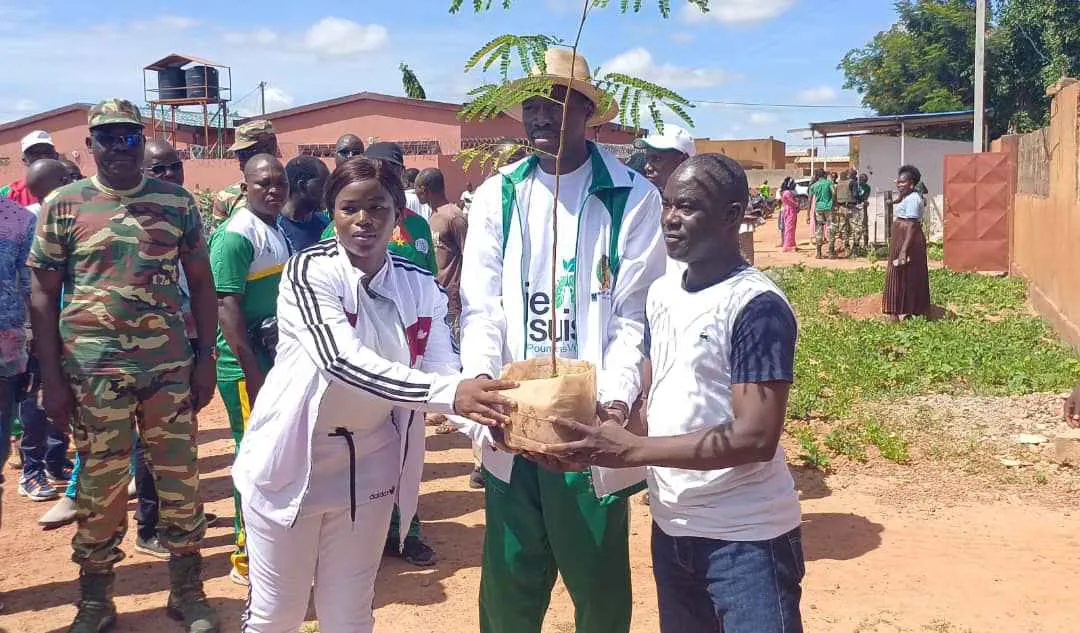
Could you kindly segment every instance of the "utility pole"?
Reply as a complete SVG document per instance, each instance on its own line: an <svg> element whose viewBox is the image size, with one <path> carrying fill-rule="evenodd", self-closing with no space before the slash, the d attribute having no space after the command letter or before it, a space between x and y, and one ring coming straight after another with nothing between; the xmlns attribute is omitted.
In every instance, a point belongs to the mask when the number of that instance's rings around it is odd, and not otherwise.
<svg viewBox="0 0 1080 633"><path fill-rule="evenodd" d="M264 81L260 81L259 85L260 95L260 106L261 114L264 115L266 114L265 94L265 88L268 83Z"/></svg>
<svg viewBox="0 0 1080 633"><path fill-rule="evenodd" d="M973 153L980 153L984 151L985 109L985 40L987 0L976 0L975 50L974 110Z"/></svg>

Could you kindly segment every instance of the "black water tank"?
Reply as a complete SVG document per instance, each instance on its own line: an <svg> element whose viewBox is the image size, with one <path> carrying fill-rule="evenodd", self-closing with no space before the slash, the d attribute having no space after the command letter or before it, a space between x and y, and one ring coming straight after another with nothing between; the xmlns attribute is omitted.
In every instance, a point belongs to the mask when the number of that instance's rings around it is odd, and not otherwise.
<svg viewBox="0 0 1080 633"><path fill-rule="evenodd" d="M185 99L188 95L185 71L179 67L170 67L158 70L157 81L158 79L159 98L163 100L178 99Z"/></svg>
<svg viewBox="0 0 1080 633"><path fill-rule="evenodd" d="M186 70L185 74L188 98L206 99L210 102L215 102L219 100L219 74L216 68L205 66L195 66Z"/></svg>

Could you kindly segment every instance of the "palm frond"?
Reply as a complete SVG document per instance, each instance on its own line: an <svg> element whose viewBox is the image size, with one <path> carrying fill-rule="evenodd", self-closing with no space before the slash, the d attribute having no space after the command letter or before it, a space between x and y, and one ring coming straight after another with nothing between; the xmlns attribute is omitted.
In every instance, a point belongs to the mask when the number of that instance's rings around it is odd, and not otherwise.
<svg viewBox="0 0 1080 633"><path fill-rule="evenodd" d="M426 92L416 75L407 64L402 63L398 65L402 75L402 82L403 88L407 97L414 99L427 100Z"/></svg>
<svg viewBox="0 0 1080 633"><path fill-rule="evenodd" d="M548 97L551 93L553 81L540 77L525 77L517 81L483 85L467 93L469 98L457 115L460 119L468 121L491 118L522 104L527 100L536 96Z"/></svg>

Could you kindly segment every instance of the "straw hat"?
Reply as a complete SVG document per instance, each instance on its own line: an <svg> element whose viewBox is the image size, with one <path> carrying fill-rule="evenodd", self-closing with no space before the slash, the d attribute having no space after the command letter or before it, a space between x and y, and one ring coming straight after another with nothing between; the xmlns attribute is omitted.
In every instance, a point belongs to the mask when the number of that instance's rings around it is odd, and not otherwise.
<svg viewBox="0 0 1080 633"><path fill-rule="evenodd" d="M619 106L610 98L610 105L606 110L602 109L602 91L595 86L588 63L583 56L574 54L573 50L561 48L550 48L545 51L546 73L541 72L540 67L532 67L529 78L541 78L552 81L556 85L565 86L583 95L593 103L595 111L587 123L587 127L595 127L611 121L618 116ZM519 120L522 120L522 107L518 105L511 108L507 113ZM517 79L510 84L522 84L525 79ZM571 76L573 81L571 88Z"/></svg>

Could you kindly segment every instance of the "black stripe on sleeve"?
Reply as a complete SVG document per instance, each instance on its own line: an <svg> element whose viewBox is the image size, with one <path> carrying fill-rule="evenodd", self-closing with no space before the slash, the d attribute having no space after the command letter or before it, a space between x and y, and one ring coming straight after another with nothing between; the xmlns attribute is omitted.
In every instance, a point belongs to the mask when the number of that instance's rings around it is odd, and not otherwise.
<svg viewBox="0 0 1080 633"><path fill-rule="evenodd" d="M731 384L774 382L793 382L794 358L797 333L797 323L791 308L783 298L772 290L758 295L746 304L736 317L732 330L730 359L731 363Z"/></svg>

